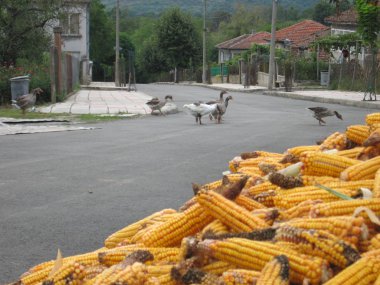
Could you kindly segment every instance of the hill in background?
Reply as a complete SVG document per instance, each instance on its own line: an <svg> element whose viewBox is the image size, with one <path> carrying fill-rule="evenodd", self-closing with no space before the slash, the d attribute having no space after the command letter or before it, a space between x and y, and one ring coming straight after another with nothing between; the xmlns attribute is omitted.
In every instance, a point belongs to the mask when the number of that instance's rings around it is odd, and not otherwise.
<svg viewBox="0 0 380 285"><path fill-rule="evenodd" d="M203 13L203 0L156 0L128 0L126 1L120 0L120 5L123 7L127 6L131 15L137 16L148 15L158 15L163 11L171 7L176 6L195 15L199 15ZM232 11L237 4L260 5L272 5L272 0L213 0L211 1L207 1L208 10L221 11L225 11L227 12ZM319 0L281 0L280 5L284 7L293 7L300 10L304 10L313 7ZM101 0L109 9L115 6L116 0Z"/></svg>

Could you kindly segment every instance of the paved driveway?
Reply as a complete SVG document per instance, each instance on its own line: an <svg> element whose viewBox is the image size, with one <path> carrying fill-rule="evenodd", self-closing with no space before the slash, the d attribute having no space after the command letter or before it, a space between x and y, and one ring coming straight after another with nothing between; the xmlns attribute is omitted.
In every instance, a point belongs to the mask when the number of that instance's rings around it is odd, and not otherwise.
<svg viewBox="0 0 380 285"><path fill-rule="evenodd" d="M204 118L205 126L196 125L194 118L183 112L166 116L146 116L141 118L96 124L99 129L83 132L49 133L0 137L0 283L11 282L33 265L54 258L59 247L65 256L87 252L102 247L102 243L107 236L122 227L163 208L177 208L192 196L191 182L204 183L220 179L227 168L229 160L245 151L264 150L281 152L294 145L309 145L335 131L344 131L347 126L364 122L364 116L372 110L335 105L325 105L339 111L344 116L344 122L334 118L326 118L327 126L321 127L305 108L321 104L310 102L244 93L229 92L233 97L222 124L217 125ZM162 98L168 94L173 95L175 102L178 106L197 100L210 100L218 97L218 91L203 88L163 85L141 85L137 88L146 94Z"/></svg>

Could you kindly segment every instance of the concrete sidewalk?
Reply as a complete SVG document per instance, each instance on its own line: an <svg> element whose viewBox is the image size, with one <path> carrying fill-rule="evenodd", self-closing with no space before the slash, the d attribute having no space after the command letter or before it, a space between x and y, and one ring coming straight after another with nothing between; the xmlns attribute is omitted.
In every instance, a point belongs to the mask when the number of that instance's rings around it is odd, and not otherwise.
<svg viewBox="0 0 380 285"><path fill-rule="evenodd" d="M53 104L49 106L37 108L37 111L44 113L57 113L80 114L108 114L113 115L125 113L134 114L148 114L152 111L145 103L153 97L151 97L141 92L135 91L128 92L127 88L116 88L113 83L94 83L88 87L85 86L79 91L67 98L65 102Z"/></svg>
<svg viewBox="0 0 380 285"><path fill-rule="evenodd" d="M131 114L141 114L143 115L150 114L151 110L145 103L152 98L147 94L136 91L132 91L128 92L128 88L122 87L116 88L113 83L106 83L94 82L89 86L82 86L82 89L71 96L64 102L38 108L37 111L44 113L92 114L105 114L114 115L126 113ZM246 89L243 85L237 84L214 84L208 85L196 83L180 83L180 85L196 86L210 88L219 90L223 89L248 93L262 92L266 95L318 102L323 103L330 103L351 106L375 109L380 109L380 101L362 101L364 94L363 92L352 92L320 89L318 90L299 90L295 89L291 92L286 92L279 90L268 91L265 87L257 86L250 86ZM155 83L158 84L174 84L172 83Z"/></svg>

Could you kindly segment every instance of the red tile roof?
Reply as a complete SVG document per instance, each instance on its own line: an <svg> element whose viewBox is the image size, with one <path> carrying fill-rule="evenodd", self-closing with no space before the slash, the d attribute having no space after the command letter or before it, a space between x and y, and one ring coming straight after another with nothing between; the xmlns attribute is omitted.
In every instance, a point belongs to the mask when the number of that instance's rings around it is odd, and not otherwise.
<svg viewBox="0 0 380 285"><path fill-rule="evenodd" d="M355 8L352 8L343 12L338 16L335 16L337 15L327 17L324 19L326 23L336 24L357 25L358 21L358 14Z"/></svg>
<svg viewBox="0 0 380 285"><path fill-rule="evenodd" d="M300 46L308 47L317 37L327 35L330 33L330 28L324 25L319 23L312 20L306 20L280 30L276 32L276 41L282 41L286 39L290 40L292 47L302 47Z"/></svg>
<svg viewBox="0 0 380 285"><path fill-rule="evenodd" d="M222 49L231 49L244 50L248 49L254 44L268 44L270 40L271 36L271 34L267 32L257 32L259 33L251 34L245 34L236 38L226 41L217 45L216 47Z"/></svg>

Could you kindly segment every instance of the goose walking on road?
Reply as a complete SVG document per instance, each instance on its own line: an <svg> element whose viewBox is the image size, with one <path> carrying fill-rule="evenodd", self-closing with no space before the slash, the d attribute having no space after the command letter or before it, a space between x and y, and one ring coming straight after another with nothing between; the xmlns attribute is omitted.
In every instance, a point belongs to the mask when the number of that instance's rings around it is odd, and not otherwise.
<svg viewBox="0 0 380 285"><path fill-rule="evenodd" d="M217 119L217 123L220 123L223 115L226 113L229 102L229 100L231 100L233 99L232 96L227 96L229 97L226 97L225 101L221 103L218 103L217 106L216 110L212 113L212 116Z"/></svg>
<svg viewBox="0 0 380 285"><path fill-rule="evenodd" d="M202 116L209 114L215 111L217 107L217 104L208 105L208 104L201 102L197 102L195 103L189 104L185 104L183 107L187 112L195 117L196 123L202 124L201 120Z"/></svg>
<svg viewBox="0 0 380 285"><path fill-rule="evenodd" d="M145 103L151 108L152 112L150 113L152 113L156 110L157 110L162 114L160 115L164 115L161 110L161 109L169 100L172 101L173 99L174 98L170 95L166 95L164 99L166 100L164 101L159 100L156 96L147 102Z"/></svg>
<svg viewBox="0 0 380 285"><path fill-rule="evenodd" d="M341 114L336 111L323 107L309 107L311 108L306 108L308 109L314 113L313 116L315 118L319 121L319 125L326 124L326 123L323 119L323 118L331 116L335 116L341 120L343 120L343 118Z"/></svg>

